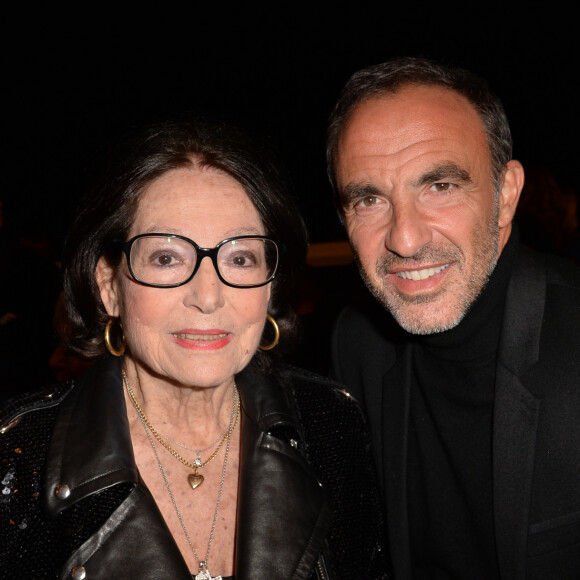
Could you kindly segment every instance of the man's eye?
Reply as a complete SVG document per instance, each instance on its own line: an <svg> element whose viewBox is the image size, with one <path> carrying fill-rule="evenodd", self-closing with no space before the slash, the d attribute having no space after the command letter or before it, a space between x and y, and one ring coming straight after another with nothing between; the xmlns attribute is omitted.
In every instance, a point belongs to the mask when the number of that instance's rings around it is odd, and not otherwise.
<svg viewBox="0 0 580 580"><path fill-rule="evenodd" d="M440 183L436 183L431 186L434 191L439 192L445 192L449 191L452 187L452 184L448 182L444 182Z"/></svg>
<svg viewBox="0 0 580 580"><path fill-rule="evenodd" d="M369 207L374 206L378 202L378 198L375 196L366 196L360 200L359 204L364 207Z"/></svg>

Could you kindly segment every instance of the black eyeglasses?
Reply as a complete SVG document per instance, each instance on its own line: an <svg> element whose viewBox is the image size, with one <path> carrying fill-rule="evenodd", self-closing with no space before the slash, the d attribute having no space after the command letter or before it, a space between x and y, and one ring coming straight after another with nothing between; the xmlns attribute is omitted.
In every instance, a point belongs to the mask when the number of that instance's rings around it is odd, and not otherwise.
<svg viewBox="0 0 580 580"><path fill-rule="evenodd" d="M192 240L181 235L158 233L139 234L121 245L126 257L130 273L137 282L150 287L165 288L177 287L188 283L195 275L204 257L210 258L220 280L226 285L237 288L253 288L262 286L272 281L278 272L279 252L276 242L265 236L237 236L223 240L215 248L201 248Z"/></svg>

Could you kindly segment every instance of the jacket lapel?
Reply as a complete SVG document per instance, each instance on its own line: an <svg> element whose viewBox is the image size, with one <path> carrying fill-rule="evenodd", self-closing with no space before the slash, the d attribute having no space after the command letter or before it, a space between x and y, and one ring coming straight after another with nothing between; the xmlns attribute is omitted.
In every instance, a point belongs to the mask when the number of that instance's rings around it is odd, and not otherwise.
<svg viewBox="0 0 580 580"><path fill-rule="evenodd" d="M49 515L54 516L93 493L122 482L134 483L135 488L96 534L72 555L65 569L80 565L93 571L106 569L112 576L123 576L123 566L133 565L130 554L138 553L143 565L143 578L157 578L169 571L172 578L190 577L184 561L150 493L141 480L134 461L121 380L120 361L111 359L92 367L62 403L48 455L44 504ZM254 578L299 579L308 577L324 547L324 539L330 526L331 514L324 491L301 452L303 441L293 403L279 385L272 385L248 371L238 378L242 407L242 445L240 453L240 480L236 551L236 579ZM119 558L119 545L127 555L127 559Z"/></svg>
<svg viewBox="0 0 580 580"><path fill-rule="evenodd" d="M45 505L49 514L54 515L85 497L110 485L121 482L139 482L139 477L134 458L121 380L120 359L110 359L103 363L97 363L79 380L80 384L73 388L62 403L51 441L47 461L47 476L45 492ZM67 491L59 493L65 485Z"/></svg>
<svg viewBox="0 0 580 580"><path fill-rule="evenodd" d="M238 531L236 543L236 578L261 578L292 579L307 578L323 548L323 542L331 520L331 512L327 504L324 492L300 451L303 442L292 404L286 398L281 388L270 384L245 372L238 380L243 410L242 423L242 444L240 454L240 472L238 520Z"/></svg>
<svg viewBox="0 0 580 580"><path fill-rule="evenodd" d="M390 552L394 568L401 578L411 578L410 561L409 532L407 505L407 461L410 393L411 383L411 345L407 345L395 364L383 378L383 395L381 406L383 414L382 431L382 448L380 452L384 458L383 468L380 475L388 525Z"/></svg>
<svg viewBox="0 0 580 580"><path fill-rule="evenodd" d="M94 534L77 550L73 553L63 568L66 578L71 577L69 572L78 566L84 566L87 578L137 578L144 580L156 580L170 578L174 580L191 580L191 574L181 553L167 527L164 519L148 489L143 484L135 487L99 530Z"/></svg>
<svg viewBox="0 0 580 580"><path fill-rule="evenodd" d="M79 380L80 384L71 390L61 405L48 454L44 505L49 516L55 516L91 495L119 483L133 483L133 489L100 528L73 553L62 569L67 578L74 567L84 566L88 578L120 578L139 569L139 578L147 579L170 578L192 578L188 568L151 494L141 479L135 463L122 387L120 360L111 358L94 366ZM138 564L132 559L138 553Z"/></svg>
<svg viewBox="0 0 580 580"><path fill-rule="evenodd" d="M516 580L525 578L525 559L529 522L529 513L535 450L535 440L541 402L524 386L519 377L538 360L541 324L545 302L545 272L521 249L520 256L511 279L507 295L504 320L498 356L494 416L493 445L494 514L497 549L501 578Z"/></svg>

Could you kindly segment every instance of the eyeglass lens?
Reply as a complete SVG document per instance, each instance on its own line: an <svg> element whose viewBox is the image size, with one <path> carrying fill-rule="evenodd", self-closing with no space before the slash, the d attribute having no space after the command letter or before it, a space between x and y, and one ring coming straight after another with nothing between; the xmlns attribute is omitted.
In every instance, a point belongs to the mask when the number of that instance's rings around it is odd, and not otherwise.
<svg viewBox="0 0 580 580"><path fill-rule="evenodd" d="M168 236L145 236L135 240L131 249L130 260L134 275L143 283L165 286L180 284L189 279L196 266L197 258L196 248L186 240ZM277 265L277 249L275 243L270 240L257 238L234 238L219 247L216 260L219 273L227 283L242 286L249 286L262 284L270 280L274 273Z"/></svg>

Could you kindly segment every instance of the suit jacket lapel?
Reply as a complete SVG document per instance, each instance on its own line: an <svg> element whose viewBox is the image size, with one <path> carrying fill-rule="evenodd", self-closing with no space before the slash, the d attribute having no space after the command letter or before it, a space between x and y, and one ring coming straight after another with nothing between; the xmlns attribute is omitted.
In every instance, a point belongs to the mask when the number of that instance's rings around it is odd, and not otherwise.
<svg viewBox="0 0 580 580"><path fill-rule="evenodd" d="M411 380L411 359L412 345L407 345L395 364L383 378L383 396L381 405L383 414L382 431L382 447L379 451L384 459L383 468L380 474L389 532L388 538L393 566L400 578L411 578L408 516L407 507L407 466L409 411Z"/></svg>
<svg viewBox="0 0 580 580"><path fill-rule="evenodd" d="M520 379L523 373L538 361L541 325L545 300L545 273L525 252L519 258L508 288L503 326L498 355L494 416L493 448L494 514L497 550L501 577L510 580L523 579L525 574L525 557L535 449L535 440L541 402L527 389Z"/></svg>

